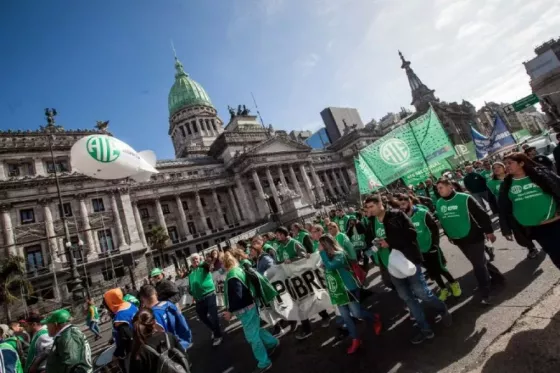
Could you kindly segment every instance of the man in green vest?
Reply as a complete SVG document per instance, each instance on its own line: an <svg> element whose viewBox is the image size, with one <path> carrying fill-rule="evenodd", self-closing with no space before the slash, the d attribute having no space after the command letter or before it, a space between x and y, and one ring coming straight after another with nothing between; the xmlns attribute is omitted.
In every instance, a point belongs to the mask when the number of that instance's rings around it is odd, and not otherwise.
<svg viewBox="0 0 560 373"><path fill-rule="evenodd" d="M304 229L303 229L302 225L298 223L295 223L291 225L292 231L292 237L300 243L305 249L307 253L314 253L312 240L308 231Z"/></svg>
<svg viewBox="0 0 560 373"><path fill-rule="evenodd" d="M491 282L503 284L505 280L499 270L487 260L485 253L485 238L493 243L496 239L490 217L477 201L469 194L455 192L450 180L443 178L437 182L438 193L442 196L438 201L436 210L443 229L451 242L457 245L473 266L474 273L478 283L482 305L489 305L490 288Z"/></svg>
<svg viewBox="0 0 560 373"><path fill-rule="evenodd" d="M309 257L309 255L303 246L296 240L290 237L288 229L281 226L276 229L275 234L280 244L277 257L278 262L288 264L298 259ZM301 340L308 338L312 334L310 321L307 319L305 320L301 320L302 330L296 335L296 339ZM327 312L323 310L319 314L323 320L321 325L327 328L330 324L330 318ZM293 331L296 325L292 325L292 329Z"/></svg>
<svg viewBox="0 0 560 373"><path fill-rule="evenodd" d="M45 371L46 367L46 359L51 349L54 340L49 336L48 331L46 326L41 324L41 318L39 314L33 313L27 317L26 324L27 332L32 336L24 369L24 373L41 373Z"/></svg>
<svg viewBox="0 0 560 373"><path fill-rule="evenodd" d="M209 264L205 262L201 262L201 258L200 254L196 253L191 256L191 262L192 270L188 277L189 282L189 286L188 290L196 302L195 306L196 312L200 319L212 332L213 346L219 346L222 342L222 333L219 321L215 286L212 275L209 268Z"/></svg>
<svg viewBox="0 0 560 373"><path fill-rule="evenodd" d="M46 373L89 373L93 372L90 346L84 334L75 326L70 323L71 319L71 315L67 309L60 309L53 312L45 319L40 323L47 326L49 336L53 338L53 344L52 349L47 358L46 369Z"/></svg>

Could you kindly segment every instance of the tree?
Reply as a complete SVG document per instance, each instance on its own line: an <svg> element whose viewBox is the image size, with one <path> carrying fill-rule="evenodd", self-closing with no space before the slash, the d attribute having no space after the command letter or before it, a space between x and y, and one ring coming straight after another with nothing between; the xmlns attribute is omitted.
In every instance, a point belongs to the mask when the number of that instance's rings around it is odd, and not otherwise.
<svg viewBox="0 0 560 373"><path fill-rule="evenodd" d="M22 294L32 294L32 287L26 276L25 261L22 257L10 255L0 262L0 302L3 303L7 319L11 321L10 305L21 298Z"/></svg>
<svg viewBox="0 0 560 373"><path fill-rule="evenodd" d="M164 228L160 226L156 226L151 229L149 236L149 242L152 252L157 250L160 254L162 267L164 265L164 260L163 249L167 246L167 242L169 238L168 234Z"/></svg>

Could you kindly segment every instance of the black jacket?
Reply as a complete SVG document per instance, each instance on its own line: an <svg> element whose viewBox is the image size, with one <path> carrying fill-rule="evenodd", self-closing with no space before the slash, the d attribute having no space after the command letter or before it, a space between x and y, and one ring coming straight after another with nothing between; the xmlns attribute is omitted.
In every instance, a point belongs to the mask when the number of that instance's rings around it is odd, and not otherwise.
<svg viewBox="0 0 560 373"><path fill-rule="evenodd" d="M547 156L543 155L538 155L534 157L533 156L533 161L534 161L547 168L550 170L554 169L553 168L553 163Z"/></svg>
<svg viewBox="0 0 560 373"><path fill-rule="evenodd" d="M438 226L432 214L427 212L425 220L426 224L430 231L431 235L432 243L432 247L439 247L440 241L440 231Z"/></svg>
<svg viewBox="0 0 560 373"><path fill-rule="evenodd" d="M487 190L486 179L481 175L474 171L471 173L467 173L463 180L465 187L469 192L474 193L481 193Z"/></svg>
<svg viewBox="0 0 560 373"><path fill-rule="evenodd" d="M518 224L513 215L513 209L512 202L509 197L509 193L512 182L512 175L507 175L500 188L498 201L500 221L500 227L503 235L511 235L513 230L517 229ZM552 171L544 167L540 167L529 171L527 174L531 181L541 188L546 193L552 196L556 202L557 206L560 206L560 177Z"/></svg>
<svg viewBox="0 0 560 373"><path fill-rule="evenodd" d="M169 301L173 303L179 302L180 298L180 294L176 284L169 280L164 279L159 282L155 286L158 296L158 301Z"/></svg>
<svg viewBox="0 0 560 373"><path fill-rule="evenodd" d="M459 239L453 239L453 243L460 245L463 243L474 243L484 241L485 237L485 234L489 234L494 232L491 219L487 212L481 207L479 203L475 201L473 197L469 196L467 203L469 214L471 229L466 237ZM456 194L456 192L452 192L448 197L441 197L447 200L453 198Z"/></svg>
<svg viewBox="0 0 560 373"><path fill-rule="evenodd" d="M366 230L366 229L362 223L360 222L362 221L357 221L355 224L356 229L358 234L365 234ZM352 237L353 233L353 227L351 227L349 226L346 232L345 232L348 237ZM366 241L366 246L368 246L367 243Z"/></svg>
<svg viewBox="0 0 560 373"><path fill-rule="evenodd" d="M416 264L420 264L424 261L417 243L417 235L416 230L411 220L403 211L395 209L391 209L386 211L383 223L385 228L386 240L391 249L397 249L403 253L407 259ZM366 242L369 247L376 237L375 228L375 217L369 217L369 223L366 229Z"/></svg>

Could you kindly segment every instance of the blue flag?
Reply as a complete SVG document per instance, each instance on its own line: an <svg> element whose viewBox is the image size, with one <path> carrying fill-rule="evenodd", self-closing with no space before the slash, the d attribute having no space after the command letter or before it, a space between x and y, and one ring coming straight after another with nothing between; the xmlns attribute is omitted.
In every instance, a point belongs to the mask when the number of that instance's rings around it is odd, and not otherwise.
<svg viewBox="0 0 560 373"><path fill-rule="evenodd" d="M484 136L471 126L471 133L475 147L475 150L477 159L481 159L487 156L489 147L490 147L491 141L488 137Z"/></svg>
<svg viewBox="0 0 560 373"><path fill-rule="evenodd" d="M490 137L490 145L488 149L488 153L493 153L507 146L516 144L514 137L512 135L507 128L501 117L497 113L494 123L494 127L492 133Z"/></svg>

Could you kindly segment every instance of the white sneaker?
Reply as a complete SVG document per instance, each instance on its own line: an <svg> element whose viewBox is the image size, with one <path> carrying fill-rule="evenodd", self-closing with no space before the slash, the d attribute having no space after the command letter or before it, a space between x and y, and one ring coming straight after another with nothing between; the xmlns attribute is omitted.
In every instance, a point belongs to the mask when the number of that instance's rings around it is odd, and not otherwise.
<svg viewBox="0 0 560 373"><path fill-rule="evenodd" d="M221 337L217 337L219 338L214 338L213 342L213 346L215 347L219 346L222 342L223 338Z"/></svg>

